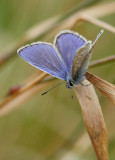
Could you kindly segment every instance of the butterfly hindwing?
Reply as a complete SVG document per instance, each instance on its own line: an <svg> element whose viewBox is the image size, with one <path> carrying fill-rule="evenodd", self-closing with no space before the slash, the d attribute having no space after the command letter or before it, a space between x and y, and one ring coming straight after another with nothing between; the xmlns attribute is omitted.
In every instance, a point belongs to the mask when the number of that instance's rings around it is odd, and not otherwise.
<svg viewBox="0 0 115 160"><path fill-rule="evenodd" d="M74 81L78 80L76 81L78 81L82 80L82 76L83 78L88 67L88 63L90 59L90 53L89 53L91 50L91 41L88 41L85 46L81 47L76 53L73 60L72 65L72 67L71 76Z"/></svg>

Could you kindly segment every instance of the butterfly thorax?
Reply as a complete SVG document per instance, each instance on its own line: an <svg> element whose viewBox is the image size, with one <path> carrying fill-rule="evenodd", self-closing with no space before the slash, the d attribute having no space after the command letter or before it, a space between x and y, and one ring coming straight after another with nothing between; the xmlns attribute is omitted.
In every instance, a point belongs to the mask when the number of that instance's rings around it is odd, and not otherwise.
<svg viewBox="0 0 115 160"><path fill-rule="evenodd" d="M75 77L74 78L73 80L70 73L68 73L67 76L67 80L66 87L70 89L72 89L73 86L79 84L82 80L83 82L84 76L77 73Z"/></svg>
<svg viewBox="0 0 115 160"><path fill-rule="evenodd" d="M74 80L71 78L70 77L68 78L67 79L66 87L70 89L75 85L81 84L82 82L86 77L85 78L85 73L84 71L83 75L81 71L80 73L76 75L77 76L73 78L76 78Z"/></svg>

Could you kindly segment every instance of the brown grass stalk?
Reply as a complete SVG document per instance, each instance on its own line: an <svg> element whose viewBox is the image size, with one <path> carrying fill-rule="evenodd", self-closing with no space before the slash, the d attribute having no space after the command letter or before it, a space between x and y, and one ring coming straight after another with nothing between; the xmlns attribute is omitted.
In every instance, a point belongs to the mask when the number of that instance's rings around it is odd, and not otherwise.
<svg viewBox="0 0 115 160"><path fill-rule="evenodd" d="M2 55L6 55L1 58L0 59L0 65L3 65L9 58L13 56L17 49L23 45L38 38L52 29L54 31L50 34L53 34L54 36L54 32L65 29L70 29L77 23L82 20L83 21L89 21L89 22L106 29L110 31L110 32L114 32L114 27L101 21L94 18L92 17L102 17L115 12L114 7L115 9L115 2L111 2L107 3L98 5L85 9L82 10L78 12L78 11L74 14L66 19L61 23L59 23L61 16L57 16L47 20L40 24L38 24L35 26L29 29L23 36L19 38L15 44L9 49L5 51L4 52ZM98 9L98 13L97 11Z"/></svg>
<svg viewBox="0 0 115 160"><path fill-rule="evenodd" d="M98 60L93 61L89 64L89 68L95 67L98 66L109 63L110 62L111 62L115 61L115 55L111 55L113 56L109 56Z"/></svg>
<svg viewBox="0 0 115 160"><path fill-rule="evenodd" d="M82 85L78 85L74 88L80 104L81 106L82 111L86 127L87 130L93 146L96 153L97 157L98 160L108 160L108 150L107 133L106 128L102 113L98 98L92 85L87 86L89 87L80 86ZM84 85L88 84L90 83L86 80L83 81Z"/></svg>
<svg viewBox="0 0 115 160"><path fill-rule="evenodd" d="M89 81L104 95L109 101L115 105L115 85L112 84L94 75L88 72L87 71L86 76L88 80Z"/></svg>
<svg viewBox="0 0 115 160"><path fill-rule="evenodd" d="M5 55L1 58L0 59L0 66L1 66L10 58L15 54L16 54L17 49L21 47L23 45L30 42L31 41L32 41L41 36L56 26L56 24L57 24L60 17L61 16L56 16L54 17L49 19L41 23L34 26L25 32L24 35L21 36L11 47L3 52L2 55Z"/></svg>
<svg viewBox="0 0 115 160"><path fill-rule="evenodd" d="M23 98L23 94L28 91L29 93L27 94L30 96L29 92L30 93L30 89L38 83L40 83L47 75L47 74L42 72L40 75L30 81L30 82L23 86L23 85L21 85L22 87L18 90L14 94L10 95L3 100L0 104L0 113L2 108L7 108L8 107L9 109L12 104L16 106L20 103L21 103L21 99L25 99L26 101L27 97L26 100L24 96ZM16 99L20 96L21 97L20 102L18 100L16 104L15 99ZM38 90L40 88L39 86Z"/></svg>
<svg viewBox="0 0 115 160"><path fill-rule="evenodd" d="M3 116L16 108L21 104L28 100L30 98L31 98L39 92L44 88L45 88L48 83L49 82L45 82L39 85L35 85L30 88L24 92L20 94L18 94L14 96L13 95L11 99L11 96L9 100L9 97L8 99L6 98L0 105L2 105L2 108L0 108L0 117Z"/></svg>
<svg viewBox="0 0 115 160"><path fill-rule="evenodd" d="M90 7L84 10L85 15L88 15L94 17L99 17L97 18L102 17L107 16L107 15L115 13L115 2L113 1L109 1L111 2L102 3L95 5L92 7Z"/></svg>
<svg viewBox="0 0 115 160"><path fill-rule="evenodd" d="M82 15L81 18L83 21L86 21L90 23L100 27L111 32L115 34L115 27L103 21L96 18L92 17L88 15Z"/></svg>
<svg viewBox="0 0 115 160"><path fill-rule="evenodd" d="M57 32L64 29L70 29L72 28L81 21L84 22L82 21L87 21L91 23L101 27L108 30L108 31L113 32L115 33L115 29L112 25L108 24L107 23L97 19L97 18L105 16L110 14L115 13L115 2L110 2L108 3L100 4L90 7L89 7L78 12L77 12L63 21L63 22L53 29L55 30L52 31L52 35L53 35ZM97 11L98 9L98 13Z"/></svg>

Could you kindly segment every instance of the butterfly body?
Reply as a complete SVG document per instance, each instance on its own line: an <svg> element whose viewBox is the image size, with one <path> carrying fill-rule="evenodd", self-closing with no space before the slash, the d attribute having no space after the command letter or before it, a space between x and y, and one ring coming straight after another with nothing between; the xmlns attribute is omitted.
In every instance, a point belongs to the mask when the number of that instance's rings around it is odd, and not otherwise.
<svg viewBox="0 0 115 160"><path fill-rule="evenodd" d="M26 61L30 64L37 68L50 74L55 77L66 81L67 82L66 86L71 89L73 86L78 84L82 82L85 78L85 74L87 70L89 61L91 56L92 48L93 48L95 43L100 36L103 32L102 30L92 45L92 42L87 40L83 37L77 33L72 31L66 30L61 32L55 37L53 46L51 43L41 42L32 43L32 44L22 47L17 51L20 56Z"/></svg>

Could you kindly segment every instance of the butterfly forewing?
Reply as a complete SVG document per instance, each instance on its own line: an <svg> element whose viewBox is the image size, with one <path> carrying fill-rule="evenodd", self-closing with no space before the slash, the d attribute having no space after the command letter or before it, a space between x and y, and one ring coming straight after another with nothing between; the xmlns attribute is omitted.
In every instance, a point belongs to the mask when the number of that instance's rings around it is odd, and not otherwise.
<svg viewBox="0 0 115 160"><path fill-rule="evenodd" d="M59 57L57 52L54 46L49 43L40 42L38 43L34 43L23 47L18 50L18 54L26 61L30 64L37 68L50 74L56 77L61 79L66 80L66 71L60 58Z"/></svg>
<svg viewBox="0 0 115 160"><path fill-rule="evenodd" d="M78 49L85 45L87 41L84 37L81 36L74 32L70 31L62 31L64 32L60 32L55 38L55 39L54 43L58 51L61 55L65 65L67 72L71 72L71 67L74 56Z"/></svg>

